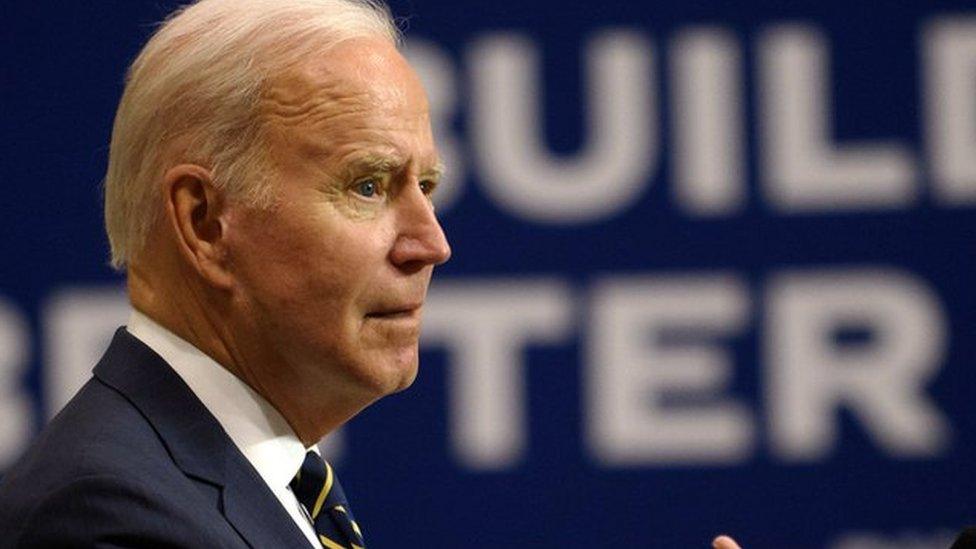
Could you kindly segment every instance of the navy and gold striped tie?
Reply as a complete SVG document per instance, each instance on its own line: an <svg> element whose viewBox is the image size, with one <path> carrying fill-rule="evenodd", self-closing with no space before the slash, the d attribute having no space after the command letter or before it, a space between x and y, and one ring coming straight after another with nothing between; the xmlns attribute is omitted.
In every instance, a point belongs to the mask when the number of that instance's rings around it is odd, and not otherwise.
<svg viewBox="0 0 976 549"><path fill-rule="evenodd" d="M290 485L298 499L308 512L319 540L326 549L364 549L365 546L361 531L350 510L343 491L330 465L315 452L309 451L298 473L292 481Z"/></svg>

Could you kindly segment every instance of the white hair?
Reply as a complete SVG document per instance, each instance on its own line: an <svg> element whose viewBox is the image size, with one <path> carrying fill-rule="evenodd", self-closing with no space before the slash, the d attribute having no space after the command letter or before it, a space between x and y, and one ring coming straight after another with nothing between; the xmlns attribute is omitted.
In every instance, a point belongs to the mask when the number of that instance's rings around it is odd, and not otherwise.
<svg viewBox="0 0 976 549"><path fill-rule="evenodd" d="M268 163L259 106L262 92L274 76L349 39L376 36L398 44L400 36L387 8L378 0L201 0L174 13L157 30L130 67L114 123L105 186L105 223L111 247L111 266L121 270L145 247L148 233L161 214L160 179L170 163L194 162L211 169L215 185L229 194L256 206L269 205L274 198L267 180Z"/></svg>

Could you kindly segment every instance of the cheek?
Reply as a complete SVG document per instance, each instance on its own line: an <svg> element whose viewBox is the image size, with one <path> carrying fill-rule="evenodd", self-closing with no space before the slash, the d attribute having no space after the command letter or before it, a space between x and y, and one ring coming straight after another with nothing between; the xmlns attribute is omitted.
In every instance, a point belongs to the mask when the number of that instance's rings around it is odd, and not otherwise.
<svg viewBox="0 0 976 549"><path fill-rule="evenodd" d="M239 274L243 290L262 303L269 314L284 314L317 317L319 322L324 314L336 315L351 307L363 292L367 291L374 278L376 265L384 259L375 242L361 237L368 231L359 231L355 223L328 223L305 212L290 212L292 222L282 222L280 213L277 219L265 219L257 223L250 223L247 231L241 231L235 243L232 259Z"/></svg>
<svg viewBox="0 0 976 549"><path fill-rule="evenodd" d="M386 279L389 243L393 235L382 218L369 220L352 219L332 204L309 197L292 197L288 202L271 212L250 212L235 219L228 236L231 251L230 258L239 280L242 297L268 316L262 323L289 326L304 333L326 326L333 328L337 337L357 337L351 330L358 330L364 309L370 305L371 292L383 291L391 280Z"/></svg>

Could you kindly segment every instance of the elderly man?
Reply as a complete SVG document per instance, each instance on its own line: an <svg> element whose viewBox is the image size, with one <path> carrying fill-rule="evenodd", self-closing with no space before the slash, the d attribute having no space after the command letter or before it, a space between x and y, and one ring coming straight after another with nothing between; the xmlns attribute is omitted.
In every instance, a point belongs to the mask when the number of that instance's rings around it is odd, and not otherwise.
<svg viewBox="0 0 976 549"><path fill-rule="evenodd" d="M421 82L396 50L397 32L385 8L362 0L203 0L175 14L156 32L131 67L114 126L105 192L105 215L114 266L125 270L134 312L127 326L119 330L91 379L42 434L0 485L0 547L363 547L364 541L333 470L317 455L315 444L378 398L409 386L416 375L421 311L433 267L447 260L451 252L430 203L440 172Z"/></svg>

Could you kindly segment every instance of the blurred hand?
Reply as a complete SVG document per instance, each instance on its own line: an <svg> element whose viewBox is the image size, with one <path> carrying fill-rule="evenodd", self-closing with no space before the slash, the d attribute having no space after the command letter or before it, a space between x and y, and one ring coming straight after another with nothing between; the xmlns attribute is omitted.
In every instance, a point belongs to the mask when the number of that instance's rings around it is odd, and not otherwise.
<svg viewBox="0 0 976 549"><path fill-rule="evenodd" d="M723 535L719 536L713 540L713 549L741 549L739 545L731 538L727 536Z"/></svg>

